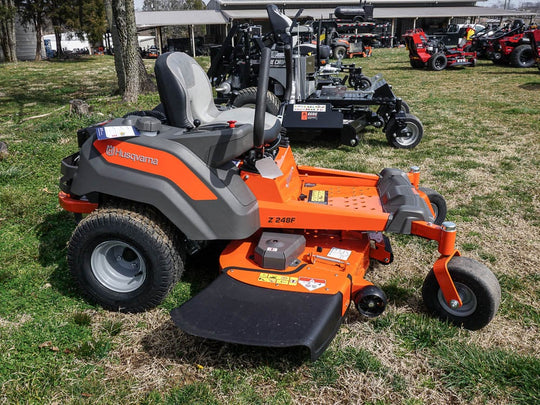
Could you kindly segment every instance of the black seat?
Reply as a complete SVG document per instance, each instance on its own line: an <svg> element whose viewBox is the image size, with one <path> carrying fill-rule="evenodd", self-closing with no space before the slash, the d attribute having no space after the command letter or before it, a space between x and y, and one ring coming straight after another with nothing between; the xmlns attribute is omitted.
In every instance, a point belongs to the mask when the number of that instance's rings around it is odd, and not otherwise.
<svg viewBox="0 0 540 405"><path fill-rule="evenodd" d="M155 65L155 72L160 98L170 125L182 128L196 128L195 121L199 121L198 125L211 125L234 120L239 124L253 124L254 120L255 110L251 108L235 108L222 111L218 110L214 103L211 84L205 72L197 62L187 54L180 52L167 52L158 58ZM271 142L277 139L281 126L280 120L274 115L266 113L265 120L265 142Z"/></svg>

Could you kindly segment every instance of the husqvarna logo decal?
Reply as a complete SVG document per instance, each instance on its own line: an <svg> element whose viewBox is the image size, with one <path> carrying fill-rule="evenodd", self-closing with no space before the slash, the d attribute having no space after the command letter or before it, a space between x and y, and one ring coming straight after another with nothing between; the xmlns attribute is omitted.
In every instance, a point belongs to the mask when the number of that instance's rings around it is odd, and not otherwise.
<svg viewBox="0 0 540 405"><path fill-rule="evenodd" d="M191 168L184 163L179 156L173 154L162 150L129 142L112 139L105 140L97 140L92 144L99 153L107 162L111 164L128 168L138 172L161 177L173 183L189 197L194 200L217 200L217 197L211 189L207 186L206 182L199 177L199 171Z"/></svg>
<svg viewBox="0 0 540 405"><path fill-rule="evenodd" d="M158 165L159 163L158 159L156 158L128 152L124 152L123 150L112 145L107 145L105 152L107 156L117 156L125 159L129 159L135 162L148 163L154 165Z"/></svg>

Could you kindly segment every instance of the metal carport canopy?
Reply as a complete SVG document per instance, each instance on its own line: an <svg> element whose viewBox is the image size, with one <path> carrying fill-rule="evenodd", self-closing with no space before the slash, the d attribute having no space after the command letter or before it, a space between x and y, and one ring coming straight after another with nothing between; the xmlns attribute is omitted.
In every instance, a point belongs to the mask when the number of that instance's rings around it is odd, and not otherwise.
<svg viewBox="0 0 540 405"><path fill-rule="evenodd" d="M159 27L181 25L209 25L226 24L228 21L226 17L219 11L215 10L182 10L178 11L159 11L137 12L135 13L136 25L138 29Z"/></svg>
<svg viewBox="0 0 540 405"><path fill-rule="evenodd" d="M493 17L516 16L530 17L536 15L535 13L513 10L508 10L496 8L482 7L404 7L394 8L374 7L374 19L411 18L450 17ZM249 10L220 10L230 20L257 19L268 19L266 10L262 9L257 10L253 9ZM303 17L310 17L316 19L321 17L326 18L333 14L335 8L319 8L315 9L304 9L301 15ZM288 16L293 17L296 13L298 9L286 9L285 11Z"/></svg>

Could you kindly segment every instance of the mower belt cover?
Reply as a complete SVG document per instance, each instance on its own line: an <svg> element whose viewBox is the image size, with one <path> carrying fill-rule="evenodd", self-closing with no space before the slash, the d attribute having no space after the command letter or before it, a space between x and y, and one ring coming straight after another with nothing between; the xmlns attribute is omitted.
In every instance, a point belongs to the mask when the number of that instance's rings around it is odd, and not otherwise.
<svg viewBox="0 0 540 405"><path fill-rule="evenodd" d="M305 346L309 348L312 360L316 360L331 342L342 322L342 308L343 298L340 292L332 295L295 292L267 289L243 283L224 273L201 292L181 306L171 311L171 317L176 326L189 334L200 337L237 344L283 348L298 346Z"/></svg>

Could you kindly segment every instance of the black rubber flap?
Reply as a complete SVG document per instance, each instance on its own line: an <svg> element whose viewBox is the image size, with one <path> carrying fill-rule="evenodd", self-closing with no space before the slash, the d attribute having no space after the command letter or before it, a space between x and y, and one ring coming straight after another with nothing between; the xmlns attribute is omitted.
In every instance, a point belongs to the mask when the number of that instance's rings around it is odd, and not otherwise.
<svg viewBox="0 0 540 405"><path fill-rule="evenodd" d="M256 346L278 347L306 346L311 350L311 360L316 360L324 351L335 335L341 323L342 294L330 295L294 292L266 289L243 283L223 274L197 295L179 307L171 310L171 317L177 327L189 334L200 337L232 343Z"/></svg>

